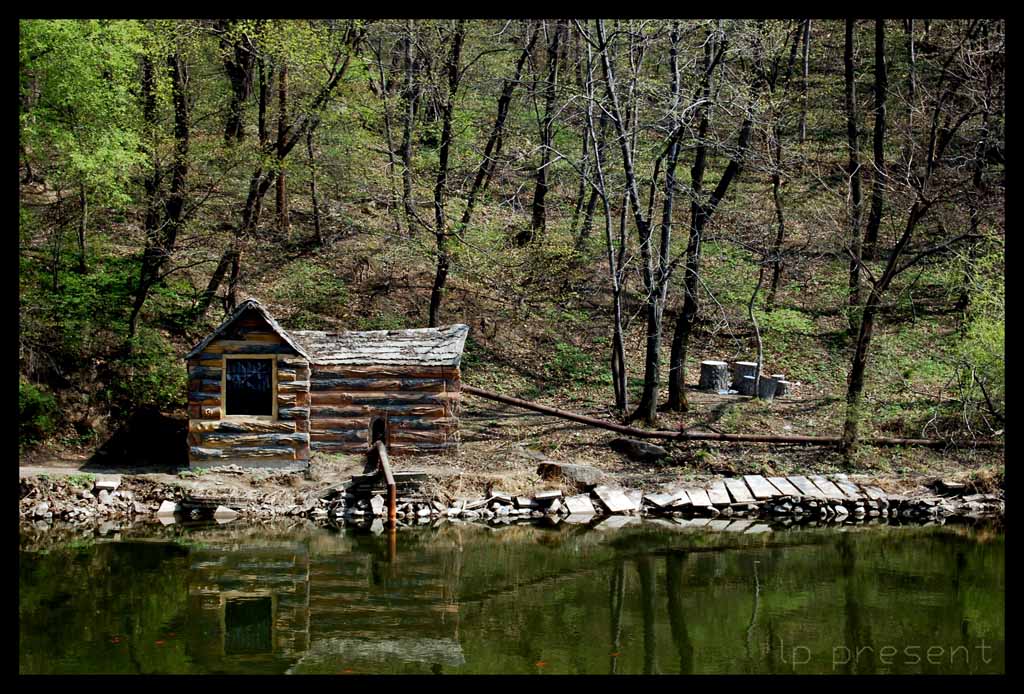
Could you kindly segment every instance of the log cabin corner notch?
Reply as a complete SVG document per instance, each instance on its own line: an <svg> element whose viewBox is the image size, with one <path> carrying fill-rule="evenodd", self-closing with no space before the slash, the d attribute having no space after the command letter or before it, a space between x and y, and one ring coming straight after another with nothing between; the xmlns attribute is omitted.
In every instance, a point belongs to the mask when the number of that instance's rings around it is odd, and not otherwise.
<svg viewBox="0 0 1024 694"><path fill-rule="evenodd" d="M189 462L194 466L237 464L241 466L298 469L308 467L311 451L356 453L366 451L373 438L383 438L391 454L441 452L457 448L461 387L460 362L469 326L459 324L437 328L366 331L285 331L256 299L248 299L187 355L189 378Z"/></svg>

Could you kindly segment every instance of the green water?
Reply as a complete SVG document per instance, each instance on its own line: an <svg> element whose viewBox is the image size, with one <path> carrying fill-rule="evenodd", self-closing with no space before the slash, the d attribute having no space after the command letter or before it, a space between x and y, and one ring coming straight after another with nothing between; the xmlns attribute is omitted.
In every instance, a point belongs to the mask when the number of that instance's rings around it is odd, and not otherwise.
<svg viewBox="0 0 1024 694"><path fill-rule="evenodd" d="M20 667L21 673L539 673L1004 673L1004 535L1001 530L953 526L786 530L754 534L677 529L648 522L610 531L577 526L484 528L465 525L398 531L392 548L388 536L363 531L232 523L224 526L131 528L115 538L86 536L51 544L23 533L19 567Z"/></svg>

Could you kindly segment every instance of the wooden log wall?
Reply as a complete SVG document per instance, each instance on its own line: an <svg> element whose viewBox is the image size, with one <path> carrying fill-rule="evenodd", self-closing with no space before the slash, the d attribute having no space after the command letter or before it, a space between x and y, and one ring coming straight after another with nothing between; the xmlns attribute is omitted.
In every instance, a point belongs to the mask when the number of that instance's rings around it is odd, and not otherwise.
<svg viewBox="0 0 1024 694"><path fill-rule="evenodd" d="M461 377L458 367L426 366L342 365L331 366L313 364L309 382L311 403L309 408L311 443L312 450L330 452L364 452L369 444L370 422L375 417L386 417L388 421L388 450L391 454L443 452L458 446L458 420L461 402Z"/></svg>
<svg viewBox="0 0 1024 694"><path fill-rule="evenodd" d="M208 466L235 463L279 467L310 459L310 400L309 385L310 371L308 361L296 353L257 313L241 316L224 334L207 345L203 352L188 361L189 379L189 457L191 465ZM278 415L277 420L242 417L225 417L222 399L222 388L225 354L276 354L277 401Z"/></svg>

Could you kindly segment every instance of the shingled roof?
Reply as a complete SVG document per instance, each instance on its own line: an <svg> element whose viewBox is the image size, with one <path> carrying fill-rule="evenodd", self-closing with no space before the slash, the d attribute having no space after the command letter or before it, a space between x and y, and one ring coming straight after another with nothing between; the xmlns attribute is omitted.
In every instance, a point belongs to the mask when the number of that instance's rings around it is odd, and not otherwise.
<svg viewBox="0 0 1024 694"><path fill-rule="evenodd" d="M336 332L305 330L285 331L256 299L247 299L214 331L195 347L185 358L190 358L202 352L209 343L227 331L230 326L248 310L256 310L279 336L304 357L315 364L332 365L386 365L459 366L469 328L465 324L458 324L436 328L365 331L342 331Z"/></svg>
<svg viewBox="0 0 1024 694"><path fill-rule="evenodd" d="M292 331L291 335L303 346L313 363L325 365L393 365L458 366L469 329L467 325L458 324L444 327L400 330L356 331L329 332L306 330Z"/></svg>

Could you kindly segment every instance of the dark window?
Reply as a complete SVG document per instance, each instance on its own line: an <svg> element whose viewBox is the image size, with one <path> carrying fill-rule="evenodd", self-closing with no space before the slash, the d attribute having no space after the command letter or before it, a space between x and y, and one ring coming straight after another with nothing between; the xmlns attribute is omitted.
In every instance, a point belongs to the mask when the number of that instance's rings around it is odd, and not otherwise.
<svg viewBox="0 0 1024 694"><path fill-rule="evenodd" d="M381 441L387 443L386 436L386 424L384 419L378 417L373 419L371 425L371 445L377 441Z"/></svg>
<svg viewBox="0 0 1024 694"><path fill-rule="evenodd" d="M225 612L225 655L260 653L272 652L272 598L260 598L230 599L226 601Z"/></svg>
<svg viewBox="0 0 1024 694"><path fill-rule="evenodd" d="M273 415L273 359L227 359L226 388L226 415Z"/></svg>

